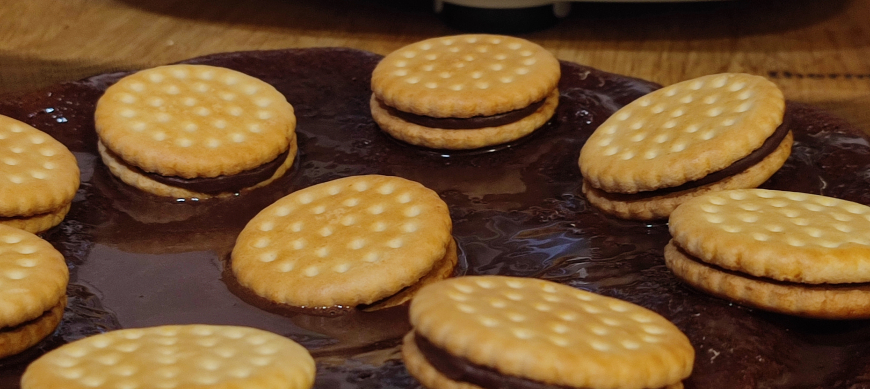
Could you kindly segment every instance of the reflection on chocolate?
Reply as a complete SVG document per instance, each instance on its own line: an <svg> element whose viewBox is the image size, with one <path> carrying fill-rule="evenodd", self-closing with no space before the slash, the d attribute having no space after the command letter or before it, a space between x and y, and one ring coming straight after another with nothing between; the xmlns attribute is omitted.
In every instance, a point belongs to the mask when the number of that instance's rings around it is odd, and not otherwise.
<svg viewBox="0 0 870 389"><path fill-rule="evenodd" d="M407 122L430 128L445 129L477 129L500 126L516 122L536 112L544 104L545 98L524 108L489 116L477 116L466 118L440 118L418 115L402 111L385 104L379 99L378 103L393 116L401 118Z"/></svg>
<svg viewBox="0 0 870 389"><path fill-rule="evenodd" d="M264 298L239 284L230 270L228 254L224 262L223 281L231 292L254 307L286 317L295 324L303 328L330 336L338 341L315 351L314 356L333 355L346 355L352 351L359 352L373 351L386 344L397 344L411 328L407 320L407 304L373 312L366 312L352 307L334 306L330 307L302 308L274 302Z"/></svg>
<svg viewBox="0 0 870 389"><path fill-rule="evenodd" d="M215 201L178 203L130 189L111 176L97 158L93 118L94 105L104 89L124 74L103 75L0 101L0 112L46 131L69 147L79 160L83 183L66 220L43 235L65 255L71 267L68 310L58 331L30 351L0 361L0 386L14 388L26 364L47 350L88 335L138 323L203 323L249 325L289 336L319 356L315 388L370 388L403 389L419 387L403 368L395 349L407 324L397 313L390 328L386 319L345 321L348 315L330 319L298 313L289 317L253 306L230 292L222 279L227 246L255 213L287 193L321 182L356 174L391 174L412 178L437 191L449 206L465 273L540 277L625 300L652 309L675 323L689 337L698 355L692 376L684 382L686 388L726 388L861 387L870 373L870 321L829 322L795 318L748 309L694 291L672 276L663 263L662 251L669 238L666 224L622 221L603 215L585 202L580 189L582 178L576 163L582 145L595 128L615 110L658 86L644 81L608 74L575 64L563 63L559 106L553 118L533 136L514 146L489 153L456 153L446 157L401 144L382 134L370 117L370 73L381 57L351 49L305 49L216 55L191 61L233 68L275 85L296 109L299 156L291 171L271 184L243 195ZM820 194L870 205L870 141L863 133L820 111L795 103L787 109L795 141L791 158L763 187ZM392 358L383 363L371 363L373 355Z"/></svg>
<svg viewBox="0 0 870 389"><path fill-rule="evenodd" d="M338 305L334 306L312 307L299 307L275 302L258 295L253 291L240 284L231 270L230 255L227 255L224 260L222 277L223 281L231 292L246 302L261 309L271 312L290 317L299 314L305 314L315 316L335 317L349 314L356 311L355 307Z"/></svg>

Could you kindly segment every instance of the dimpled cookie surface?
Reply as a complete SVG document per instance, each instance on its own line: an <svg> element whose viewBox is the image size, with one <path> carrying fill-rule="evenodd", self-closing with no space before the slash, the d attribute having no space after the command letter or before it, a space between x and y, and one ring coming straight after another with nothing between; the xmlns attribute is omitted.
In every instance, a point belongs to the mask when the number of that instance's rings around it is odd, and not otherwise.
<svg viewBox="0 0 870 389"><path fill-rule="evenodd" d="M665 87L640 98L620 109L599 126L582 148L579 163L585 179L594 187L613 193L633 193L675 186L701 178L711 172L723 169L761 146L780 124L783 118L784 104L782 93L774 84L762 77L743 74L717 74L698 78Z"/></svg>
<svg viewBox="0 0 870 389"><path fill-rule="evenodd" d="M542 99L555 88L560 76L559 62L553 55L538 45L520 38L490 35L460 35L429 39L406 46L386 56L373 71L372 86L375 95L388 105L405 112L435 117L457 117L486 116L522 108Z"/></svg>
<svg viewBox="0 0 870 389"><path fill-rule="evenodd" d="M683 333L661 316L640 306L543 280L496 276L470 276L447 280L422 289L411 303L410 318L417 333L451 354L466 359L472 363L493 368L500 372L554 385L577 387L658 388L678 382L690 373L694 357L694 350Z"/></svg>
<svg viewBox="0 0 870 389"><path fill-rule="evenodd" d="M62 255L48 242L28 232L7 226L0 225L0 327L11 327L35 318L57 305L65 294L69 275L69 271Z"/></svg>
<svg viewBox="0 0 870 389"><path fill-rule="evenodd" d="M63 346L43 356L30 365L22 378L22 389L56 389L98 388L141 389L203 388L226 389L232 388L271 389L306 389L312 386L315 370L314 361L305 349L291 340L269 332L246 327L199 325L175 325L156 327L118 330L89 337Z"/></svg>
<svg viewBox="0 0 870 389"><path fill-rule="evenodd" d="M443 258L451 241L451 223L446 204L432 191L415 182L396 177L382 176L353 176L320 184L292 193L266 208L251 220L239 236L232 255L232 269L241 284L269 300L300 307L354 306L371 303L393 294L419 280Z"/></svg>
<svg viewBox="0 0 870 389"><path fill-rule="evenodd" d="M679 246L701 260L729 269L737 270L751 275L785 281L809 283L849 283L870 281L870 207L861 204L823 196L801 193L756 189L718 192L696 198L678 207L670 217L670 231Z"/></svg>
<svg viewBox="0 0 870 389"><path fill-rule="evenodd" d="M0 115L0 217L27 216L55 211L69 204L72 200L79 185L79 170L75 157L65 146L50 136L24 123L8 117Z"/></svg>
<svg viewBox="0 0 870 389"><path fill-rule="evenodd" d="M170 65L140 71L124 78L109 88L98 102L95 115L96 127L101 142L124 160L148 172L187 178L230 175L254 168L273 159L288 148L296 122L292 107L274 87L260 80L230 69L201 65Z"/></svg>

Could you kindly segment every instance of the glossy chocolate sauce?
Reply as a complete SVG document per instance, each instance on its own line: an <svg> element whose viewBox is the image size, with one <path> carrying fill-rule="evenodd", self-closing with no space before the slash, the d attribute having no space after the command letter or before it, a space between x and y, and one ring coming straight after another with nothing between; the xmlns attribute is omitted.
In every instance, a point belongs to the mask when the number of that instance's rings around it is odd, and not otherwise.
<svg viewBox="0 0 870 389"><path fill-rule="evenodd" d="M296 109L299 156L291 171L269 186L227 199L179 202L146 194L115 180L97 156L92 110L102 91L124 74L103 75L0 101L0 113L28 123L58 138L75 153L82 171L82 184L66 220L43 236L64 254L71 269L68 310L58 331L29 351L0 361L0 388L15 388L23 368L39 355L66 342L111 329L177 323L244 324L286 335L310 349L318 364L315 388L420 388L401 363L399 345L409 326L403 309L329 317L269 310L232 292L222 272L236 236L254 214L287 193L332 179L359 174L389 174L416 180L439 193L450 207L462 273L539 277L636 303L664 315L688 335L697 353L693 375L685 381L686 388L870 388L870 321L827 321L796 318L744 308L700 293L682 284L665 268L662 251L669 238L666 224L623 221L603 215L586 202L580 189L579 150L592 131L619 107L654 89L658 85L563 62L560 103L552 120L520 143L495 151L450 153L422 150L395 141L378 130L369 114L370 74L381 56L349 49L305 49L215 55L189 61L235 69L273 84ZM787 112L796 141L790 159L763 187L822 194L870 205L870 142L865 134L822 112L800 104L789 104Z"/></svg>
<svg viewBox="0 0 870 389"><path fill-rule="evenodd" d="M533 103L526 107L494 115L486 116L477 116L466 118L439 118L415 114L402 111L386 105L380 99L378 102L382 108L392 115L400 118L407 122L430 128L447 129L477 129L501 126L516 122L536 112L544 103L546 99L541 100Z"/></svg>

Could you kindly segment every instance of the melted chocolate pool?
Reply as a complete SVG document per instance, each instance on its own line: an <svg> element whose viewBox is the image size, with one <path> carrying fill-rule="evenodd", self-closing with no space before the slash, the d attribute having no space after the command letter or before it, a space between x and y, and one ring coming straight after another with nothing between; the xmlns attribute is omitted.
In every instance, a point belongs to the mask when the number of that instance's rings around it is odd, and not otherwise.
<svg viewBox="0 0 870 389"><path fill-rule="evenodd" d="M111 175L97 157L93 120L94 105L102 92L124 74L107 74L0 101L0 113L22 120L56 137L75 153L82 171L82 185L65 221L44 235L64 254L71 268L68 309L58 331L30 351L0 361L0 388L17 388L19 376L29 362L58 345L110 329L177 323L244 324L286 335L309 348L319 364L315 388L420 388L404 369L397 350L402 336L409 329L404 308L326 317L255 306L256 301L234 294L222 274L236 235L257 212L285 194L321 182L351 175L376 173L407 177L436 190L450 206L462 272L469 274L505 274L548 279L639 304L662 314L688 335L698 354L692 376L685 382L686 388L870 388L870 321L821 321L789 317L745 308L699 293L678 282L665 267L661 252L669 237L666 225L623 221L607 217L588 205L580 192L581 178L576 164L581 146L595 128L617 108L654 89L658 85L563 62L560 103L552 121L520 143L492 152L440 153L413 148L390 139L378 130L369 115L369 76L380 56L350 49L305 49L224 54L189 61L232 68L272 83L294 105L298 119L299 156L291 172L271 185L230 199L190 202L155 197L126 186ZM822 194L870 204L870 142L865 134L822 112L800 104L788 104L789 125L795 136L794 152L782 169L763 187Z"/></svg>

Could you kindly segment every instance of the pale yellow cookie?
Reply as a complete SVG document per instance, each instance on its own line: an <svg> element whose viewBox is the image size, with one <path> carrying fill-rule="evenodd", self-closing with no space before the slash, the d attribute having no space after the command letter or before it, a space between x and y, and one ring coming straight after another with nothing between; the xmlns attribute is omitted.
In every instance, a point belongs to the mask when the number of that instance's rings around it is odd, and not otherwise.
<svg viewBox="0 0 870 389"><path fill-rule="evenodd" d="M695 288L713 295L745 305L779 313L816 318L833 319L863 319L870 318L870 284L824 284L816 285L781 282L753 277L709 265L695 259L678 248L671 242L665 248L664 256L668 267L678 277Z"/></svg>
<svg viewBox="0 0 870 389"><path fill-rule="evenodd" d="M275 202L253 218L239 235L232 253L231 268L238 282L258 295L272 301L297 307L316 308L338 306L353 307L382 300L418 282L444 259L452 241L452 225L447 207L436 193L418 183L397 177L369 175L348 177L324 183L297 191Z"/></svg>
<svg viewBox="0 0 870 389"><path fill-rule="evenodd" d="M745 74L718 74L697 78L665 87L640 98L620 109L604 122L590 137L581 150L579 163L584 179L593 187L612 193L634 193L678 186L704 177L711 173L724 169L760 147L782 122L785 104L782 93L773 83L762 77Z"/></svg>
<svg viewBox="0 0 870 389"><path fill-rule="evenodd" d="M17 353L33 345L52 332L59 322L66 304L66 289L69 278L69 273L64 257L48 242L29 232L0 224L0 328L4 329L0 334L0 355L5 356Z"/></svg>
<svg viewBox="0 0 870 389"><path fill-rule="evenodd" d="M50 136L20 121L0 115L0 224L14 225L35 233L41 232L59 223L66 214L79 186L80 174L75 157L65 146Z"/></svg>
<svg viewBox="0 0 870 389"><path fill-rule="evenodd" d="M307 389L313 385L316 364L306 349L292 340L276 334L248 327L204 325L170 325L157 327L117 330L89 337L60 347L42 356L28 366L21 380L21 389L134 388L138 389L195 388L229 389L234 388L259 389Z"/></svg>
<svg viewBox="0 0 870 389"><path fill-rule="evenodd" d="M0 225L0 327L10 327L38 317L53 307L65 296L69 273L63 256L48 242L28 232L14 228Z"/></svg>
<svg viewBox="0 0 870 389"><path fill-rule="evenodd" d="M414 333L406 341L414 340L414 344L405 343L406 362L410 372L428 387L441 388L440 384L429 384L455 374L431 370L432 364L419 348L421 338L448 355L451 360L464 361L483 369L504 375L543 384L577 388L658 388L676 386L691 373L694 360L694 350L685 335L671 323L656 313L630 303L543 280L498 276L471 276L455 278L433 284L420 290L412 301L409 314ZM470 378L460 385L442 387L473 388Z"/></svg>
<svg viewBox="0 0 870 389"><path fill-rule="evenodd" d="M561 74L558 60L544 48L524 39L508 36L477 34L469 34L428 39L408 45L389 54L375 68L372 75L372 89L376 97L387 105L405 112L434 117L446 117L465 118L476 116L487 116L523 108L534 102L542 100L554 90Z"/></svg>
<svg viewBox="0 0 870 389"><path fill-rule="evenodd" d="M454 381L443 375L428 362L426 358L420 351L416 344L415 336L414 332L410 332L403 338L402 357L407 368L418 381L426 388L449 389L486 389L479 386L463 382ZM663 389L683 389L683 382L679 382L660 388Z"/></svg>
<svg viewBox="0 0 870 389"><path fill-rule="evenodd" d="M107 89L96 105L95 124L99 140L116 158L144 173L183 179L210 179L218 177L237 176L256 169L281 156L290 149L294 138L296 121L293 109L282 94L263 81L230 69L201 65L170 65L145 70L129 75ZM143 184L142 190L153 190L155 194L165 195L166 189ZM256 182L224 190L218 193L233 192L254 186ZM134 184L142 179L126 179ZM273 175L269 174L259 181L264 181Z"/></svg>
<svg viewBox="0 0 870 389"><path fill-rule="evenodd" d="M690 200L679 207L672 213L669 224L675 243L688 253L702 261L724 268L755 276L784 281L814 284L826 283L833 284L870 282L870 207L852 202L817 195L757 189L748 189L713 193Z"/></svg>
<svg viewBox="0 0 870 389"><path fill-rule="evenodd" d="M472 149L514 141L527 135L544 125L554 114L559 98L557 86L561 73L559 61L549 52L536 44L517 37L480 34L469 34L428 39L401 48L386 56L374 69L371 84L373 92L370 104L373 118L383 130L395 138L419 146L440 149Z"/></svg>

